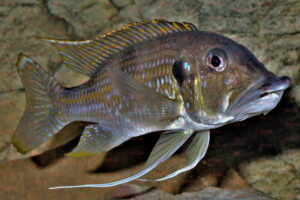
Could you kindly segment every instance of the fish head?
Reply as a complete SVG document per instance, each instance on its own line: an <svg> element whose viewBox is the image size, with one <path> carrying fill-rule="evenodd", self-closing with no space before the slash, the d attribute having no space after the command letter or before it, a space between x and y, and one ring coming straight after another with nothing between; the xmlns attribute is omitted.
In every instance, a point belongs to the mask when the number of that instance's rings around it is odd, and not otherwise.
<svg viewBox="0 0 300 200"><path fill-rule="evenodd" d="M219 126L236 121L241 121L250 117L263 113L265 114L275 108L282 96L284 90L288 88L291 82L290 78L285 76L279 77L267 70L263 64L245 47L232 40L221 35L205 32L198 36L192 44L192 48L183 53L186 59L191 63L193 71L189 77L191 80L184 82L181 89L185 108L191 119L202 124Z"/></svg>

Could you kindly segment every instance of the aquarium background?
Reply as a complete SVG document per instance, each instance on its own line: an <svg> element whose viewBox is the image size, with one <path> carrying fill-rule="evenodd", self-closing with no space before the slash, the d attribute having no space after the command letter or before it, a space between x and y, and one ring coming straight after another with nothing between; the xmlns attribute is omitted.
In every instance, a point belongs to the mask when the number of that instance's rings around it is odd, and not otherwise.
<svg viewBox="0 0 300 200"><path fill-rule="evenodd" d="M16 200L49 199L112 199L121 198L146 199L238 199L273 199L300 200L300 111L300 0L294 0L238 0L234 1L230 0L110 0L0 0L0 199ZM41 40L42 37L75 40L90 39L129 22L148 20L155 18L161 18L171 21L190 22L196 25L198 29L220 33L248 47L268 69L278 75L291 77L293 85L285 94L277 108L265 116L260 116L211 131L211 142L205 159L193 169L174 178L161 182L144 182L134 181L129 184L110 188L86 188L66 190L47 190L51 186L109 182L132 175L141 168L157 139L159 134L155 133L133 139L108 153L102 153L94 157L76 158L63 157L63 154L71 150L76 144L77 138L66 144L55 145L51 150L40 149L25 155L18 154L9 143L25 107L25 93L15 67L19 52L23 52L37 61L66 86L75 86L84 82L88 78L68 69L63 65L57 51L48 43ZM154 178L171 171L175 167L185 164L180 152L145 177ZM71 124L54 138L57 144L65 137L70 138L82 130L83 124Z"/></svg>

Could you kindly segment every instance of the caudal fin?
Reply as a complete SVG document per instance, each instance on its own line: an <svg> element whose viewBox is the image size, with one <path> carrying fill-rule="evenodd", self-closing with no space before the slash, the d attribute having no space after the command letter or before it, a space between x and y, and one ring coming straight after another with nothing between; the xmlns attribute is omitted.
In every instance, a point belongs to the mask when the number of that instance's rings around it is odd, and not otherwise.
<svg viewBox="0 0 300 200"><path fill-rule="evenodd" d="M27 104L23 115L16 130L15 134L12 139L12 142L19 152L24 153L28 152L36 148L46 141L61 129L66 123L58 113L58 109L55 104L56 93L62 88L55 79L51 76L37 63L23 54L20 54L17 64L19 74L21 78L23 85L25 88Z"/></svg>

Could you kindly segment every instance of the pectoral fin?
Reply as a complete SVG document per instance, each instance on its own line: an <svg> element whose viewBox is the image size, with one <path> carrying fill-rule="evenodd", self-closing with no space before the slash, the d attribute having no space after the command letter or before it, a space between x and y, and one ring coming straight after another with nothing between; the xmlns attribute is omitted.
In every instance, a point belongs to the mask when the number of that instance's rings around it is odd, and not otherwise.
<svg viewBox="0 0 300 200"><path fill-rule="evenodd" d="M136 123L140 126L162 126L164 127L179 116L179 110L181 102L175 98L175 100L157 92L153 89L139 82L128 74L119 69L115 68L113 69L109 69L108 72L112 81L116 88L119 88L122 95L126 100L127 108L122 110L122 115Z"/></svg>
<svg viewBox="0 0 300 200"><path fill-rule="evenodd" d="M113 182L109 183L99 184L89 184L85 185L69 186L61 186L49 188L50 189L74 188L89 187L108 187L115 186L117 185L126 183L136 179L144 175L153 169L162 162L164 161L174 154L185 142L191 135L193 133L190 131L180 130L176 132L172 131L162 134L151 153L147 161L143 170L136 174L128 178Z"/></svg>
<svg viewBox="0 0 300 200"><path fill-rule="evenodd" d="M164 177L157 179L153 180L143 179L139 179L137 180L146 181L162 181L176 176L179 174L189 170L195 167L204 156L206 153L209 144L209 140L210 136L209 131L203 131L201 132L197 132L185 152L184 152L186 156L188 161L186 167L185 167L174 172Z"/></svg>
<svg viewBox="0 0 300 200"><path fill-rule="evenodd" d="M76 148L71 152L65 155L72 157L76 157L89 156L94 155L98 153L107 151L129 139L129 137L125 134L121 134L120 132L112 130L113 129L105 127L98 124L93 124L85 127L84 131Z"/></svg>

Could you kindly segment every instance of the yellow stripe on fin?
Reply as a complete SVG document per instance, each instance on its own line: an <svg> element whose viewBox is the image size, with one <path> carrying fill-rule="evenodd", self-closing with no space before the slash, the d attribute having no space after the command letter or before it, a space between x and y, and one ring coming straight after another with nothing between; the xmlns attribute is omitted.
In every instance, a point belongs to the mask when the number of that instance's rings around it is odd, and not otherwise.
<svg viewBox="0 0 300 200"><path fill-rule="evenodd" d="M153 19L149 21L130 23L119 28L111 31L92 40L74 41L50 39L43 39L46 41L50 42L58 49L61 56L67 66L76 71L82 73L91 77L99 68L104 63L106 59L114 54L119 52L124 49L135 44L160 36L178 32L198 30L193 24L184 22L183 23L175 22L169 22L165 20L157 19Z"/></svg>

